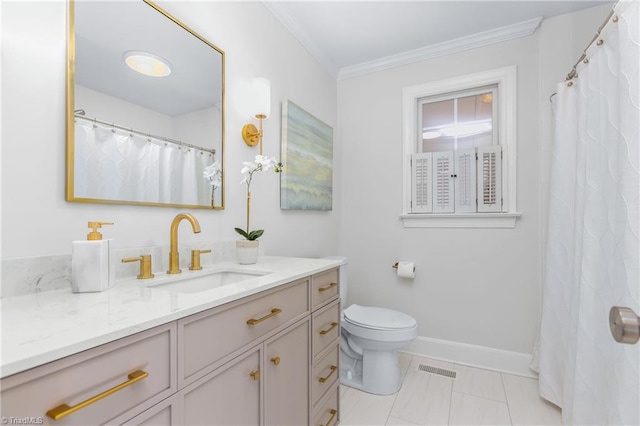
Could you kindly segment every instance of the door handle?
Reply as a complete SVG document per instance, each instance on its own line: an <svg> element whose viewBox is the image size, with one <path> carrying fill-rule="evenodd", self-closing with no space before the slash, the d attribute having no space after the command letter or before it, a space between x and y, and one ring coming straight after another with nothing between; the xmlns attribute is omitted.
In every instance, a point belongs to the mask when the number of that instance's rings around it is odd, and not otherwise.
<svg viewBox="0 0 640 426"><path fill-rule="evenodd" d="M610 310L609 316L610 330L613 337L618 343L635 344L640 340L640 318L631 308L614 306Z"/></svg>

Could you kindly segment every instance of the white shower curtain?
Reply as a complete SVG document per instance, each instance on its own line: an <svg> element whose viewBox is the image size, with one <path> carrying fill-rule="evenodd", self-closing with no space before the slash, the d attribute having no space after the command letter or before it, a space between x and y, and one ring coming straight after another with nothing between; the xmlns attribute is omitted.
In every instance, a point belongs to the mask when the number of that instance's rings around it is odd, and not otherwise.
<svg viewBox="0 0 640 426"><path fill-rule="evenodd" d="M75 163L74 196L78 198L87 198L156 203L199 205L211 205L211 187L208 180L203 177L204 168L214 161L212 153L194 148L190 148L106 126L79 118L75 124Z"/></svg>
<svg viewBox="0 0 640 426"><path fill-rule="evenodd" d="M578 66L578 78L558 86L554 146L552 155L548 239L539 354L540 392L543 397L562 407L563 424L640 424L640 345L617 344L610 335L608 317L611 306L627 306L640 313L640 151L639 147L640 131L640 18L638 1L621 1L615 7L614 17L607 24L599 37L604 43L594 43L587 51L588 63Z"/></svg>

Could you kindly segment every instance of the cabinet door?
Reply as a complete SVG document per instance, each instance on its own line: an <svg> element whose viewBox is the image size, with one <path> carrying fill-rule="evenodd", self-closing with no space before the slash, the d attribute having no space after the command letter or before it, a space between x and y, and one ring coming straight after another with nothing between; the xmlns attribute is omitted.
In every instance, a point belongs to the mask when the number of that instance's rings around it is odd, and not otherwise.
<svg viewBox="0 0 640 426"><path fill-rule="evenodd" d="M310 361L309 336L309 318L280 333L265 343L265 376L264 387L265 425L303 425L308 423L309 415L309 365Z"/></svg>
<svg viewBox="0 0 640 426"><path fill-rule="evenodd" d="M195 382L180 392L182 396L181 418L180 425L260 425L260 350L257 348L241 356Z"/></svg>

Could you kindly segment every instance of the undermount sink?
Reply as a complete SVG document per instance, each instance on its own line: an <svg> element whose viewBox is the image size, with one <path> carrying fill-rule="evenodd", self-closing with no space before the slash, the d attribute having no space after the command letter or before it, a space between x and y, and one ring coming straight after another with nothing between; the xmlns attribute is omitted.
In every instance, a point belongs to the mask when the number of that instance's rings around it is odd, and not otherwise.
<svg viewBox="0 0 640 426"><path fill-rule="evenodd" d="M151 285L154 289L164 290L181 293L197 293L232 284L262 276L270 272L256 271L242 271L222 270L192 278L188 278L161 284Z"/></svg>

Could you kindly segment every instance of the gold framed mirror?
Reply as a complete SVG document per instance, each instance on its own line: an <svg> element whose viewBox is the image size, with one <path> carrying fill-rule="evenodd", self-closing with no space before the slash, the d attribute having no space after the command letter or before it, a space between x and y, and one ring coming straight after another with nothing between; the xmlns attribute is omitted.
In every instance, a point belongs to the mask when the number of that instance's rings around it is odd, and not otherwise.
<svg viewBox="0 0 640 426"><path fill-rule="evenodd" d="M69 0L68 63L67 67L66 200L73 202L121 204L216 209L224 209L224 133L225 112L224 89L225 53L149 0L109 1L77 1Z"/></svg>

